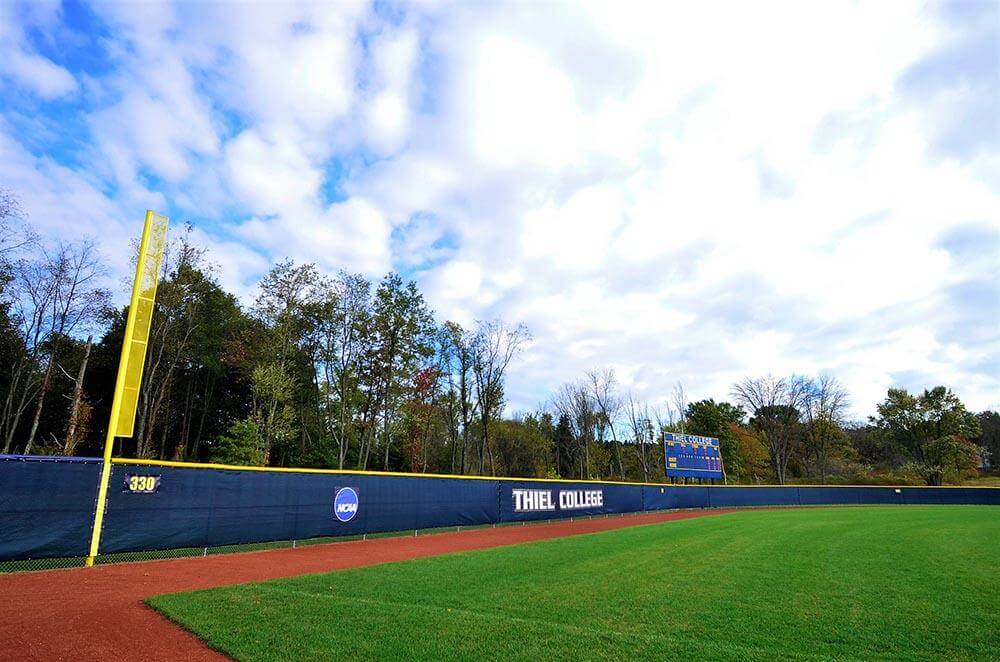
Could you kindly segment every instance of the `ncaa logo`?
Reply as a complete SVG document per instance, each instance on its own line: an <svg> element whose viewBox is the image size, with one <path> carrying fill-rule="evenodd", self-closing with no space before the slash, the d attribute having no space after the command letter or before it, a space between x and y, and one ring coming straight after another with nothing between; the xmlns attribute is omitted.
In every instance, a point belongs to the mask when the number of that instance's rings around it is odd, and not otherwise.
<svg viewBox="0 0 1000 662"><path fill-rule="evenodd" d="M337 519L342 522L349 522L357 514L359 503L359 499L355 490L349 487L343 487L337 491L334 501L334 514Z"/></svg>

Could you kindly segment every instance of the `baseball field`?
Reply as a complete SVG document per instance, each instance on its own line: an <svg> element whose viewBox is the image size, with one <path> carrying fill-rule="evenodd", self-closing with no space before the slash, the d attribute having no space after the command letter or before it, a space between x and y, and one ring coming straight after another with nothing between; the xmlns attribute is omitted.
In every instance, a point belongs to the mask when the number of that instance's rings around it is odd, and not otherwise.
<svg viewBox="0 0 1000 662"><path fill-rule="evenodd" d="M351 569L149 598L146 602L223 654L239 660L379 658L408 659L625 659L995 659L1000 646L1000 512L989 506L888 506L746 511Z"/></svg>

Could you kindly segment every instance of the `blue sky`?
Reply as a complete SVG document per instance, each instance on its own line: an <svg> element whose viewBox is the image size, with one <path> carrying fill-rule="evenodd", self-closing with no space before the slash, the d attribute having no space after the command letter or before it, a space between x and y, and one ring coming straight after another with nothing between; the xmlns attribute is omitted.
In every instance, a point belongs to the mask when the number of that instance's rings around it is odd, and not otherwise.
<svg viewBox="0 0 1000 662"><path fill-rule="evenodd" d="M47 238L92 236L101 242L117 283L127 270L127 247L147 206L194 225L228 287L248 297L258 276L283 256L378 276L393 268L419 280L438 316L465 322L497 316L527 323L535 339L510 372L511 408L534 409L557 385L593 368L613 367L623 385L657 404L679 380L692 398L726 396L730 384L744 375L831 372L854 393L854 415L866 416L890 385L916 389L948 383L974 407L1000 406L1000 12L995 2L926 3L396 3L278 4L1 2L0 7L0 185L16 193L34 226Z"/></svg>

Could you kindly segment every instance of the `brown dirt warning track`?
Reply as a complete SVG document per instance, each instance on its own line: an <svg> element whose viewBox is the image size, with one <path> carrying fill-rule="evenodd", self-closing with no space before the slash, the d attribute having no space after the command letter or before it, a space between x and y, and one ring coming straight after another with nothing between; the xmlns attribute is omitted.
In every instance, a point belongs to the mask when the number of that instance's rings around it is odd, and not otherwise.
<svg viewBox="0 0 1000 662"><path fill-rule="evenodd" d="M227 659L146 606L143 600L149 596L385 563L459 551L466 551L730 512L725 509L660 513L470 530L413 537L400 537L315 545L297 548L50 571L0 575L0 604L5 608L0 633L0 660L74 661L221 660Z"/></svg>

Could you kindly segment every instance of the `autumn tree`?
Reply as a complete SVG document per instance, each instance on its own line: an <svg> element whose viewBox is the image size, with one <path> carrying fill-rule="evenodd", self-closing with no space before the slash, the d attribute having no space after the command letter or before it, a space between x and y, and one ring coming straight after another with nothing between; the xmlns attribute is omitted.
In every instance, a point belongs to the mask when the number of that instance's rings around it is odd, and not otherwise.
<svg viewBox="0 0 1000 662"><path fill-rule="evenodd" d="M738 482L746 482L758 484L764 482L771 467L770 456L768 446L761 431L751 426L746 426L735 424L730 424L730 434L735 441L736 449L734 465L735 470L727 469L727 476Z"/></svg>
<svg viewBox="0 0 1000 662"><path fill-rule="evenodd" d="M60 242L51 248L40 245L30 254L13 262L10 288L11 316L18 331L17 354L10 366L10 373L1 426L4 433L4 452L9 452L23 416L31 404L32 413L23 452L30 453L36 437L52 383L66 368L60 364L59 348L63 345L62 340L94 324L107 305L110 293L100 285L104 270L103 263L94 243L90 241Z"/></svg>
<svg viewBox="0 0 1000 662"><path fill-rule="evenodd" d="M501 415L504 398L504 379L507 368L513 358L531 337L525 325L510 326L500 320L480 323L472 342L472 369L475 381L475 390L478 407L480 430L479 461L479 474L485 474L487 454L491 452L490 439L490 427L493 421ZM495 465L491 465L491 469L495 470Z"/></svg>
<svg viewBox="0 0 1000 662"><path fill-rule="evenodd" d="M786 482L788 465L796 450L801 438L801 412L807 388L807 380L801 377L776 378L769 375L764 377L747 378L733 385L731 395L752 414L751 425L761 433L769 450L771 465L779 485Z"/></svg>
<svg viewBox="0 0 1000 662"><path fill-rule="evenodd" d="M835 377L825 374L814 380L806 380L802 408L805 420L804 445L808 463L812 466L814 475L818 476L823 484L827 482L831 469L831 462L836 458L842 458L851 451L844 428L846 414L849 404L848 392Z"/></svg>
<svg viewBox="0 0 1000 662"><path fill-rule="evenodd" d="M410 470L416 472L427 472L434 429L441 419L438 414L439 386L439 369L435 366L428 366L418 371L413 379L411 394L403 406L406 420L406 454Z"/></svg>
<svg viewBox="0 0 1000 662"><path fill-rule="evenodd" d="M631 435L630 443L635 453L638 464L641 471L643 481L648 481L653 470L651 450L659 444L661 433L655 421L656 417L651 411L648 403L640 402L633 393L629 393L626 398L624 407Z"/></svg>
<svg viewBox="0 0 1000 662"><path fill-rule="evenodd" d="M594 428L598 415L589 387L585 383L571 382L560 386L552 397L551 408L561 421L565 420L569 427L574 442L571 455L574 461L574 471L580 479L589 479L592 475L592 465L591 460ZM567 473L563 476L569 477L571 473Z"/></svg>
<svg viewBox="0 0 1000 662"><path fill-rule="evenodd" d="M611 462L609 468L609 475L616 475L620 478L624 477L624 464L616 426L624 405L624 399L620 392L619 386L613 369L609 368L602 370L591 370L586 373L586 383L589 388L596 410L596 437L599 443L605 444L609 449Z"/></svg>

